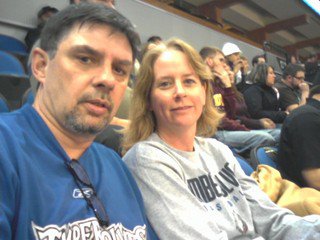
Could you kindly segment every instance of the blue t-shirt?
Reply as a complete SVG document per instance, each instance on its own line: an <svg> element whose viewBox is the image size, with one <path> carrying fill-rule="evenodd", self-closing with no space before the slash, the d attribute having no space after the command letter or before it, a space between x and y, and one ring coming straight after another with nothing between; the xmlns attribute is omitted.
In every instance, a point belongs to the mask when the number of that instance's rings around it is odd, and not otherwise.
<svg viewBox="0 0 320 240"><path fill-rule="evenodd" d="M110 226L106 228L101 228L91 208L89 208L65 162L71 161L50 130L40 116L29 104L19 110L11 113L0 115L0 239L43 239L47 240L66 239L146 239L146 233L150 234L148 239L156 238L149 226L145 216L142 198L134 180L121 159L114 151L94 142L78 160L87 172L94 187L105 208L110 220ZM84 189L86 193L90 193L90 189Z"/></svg>

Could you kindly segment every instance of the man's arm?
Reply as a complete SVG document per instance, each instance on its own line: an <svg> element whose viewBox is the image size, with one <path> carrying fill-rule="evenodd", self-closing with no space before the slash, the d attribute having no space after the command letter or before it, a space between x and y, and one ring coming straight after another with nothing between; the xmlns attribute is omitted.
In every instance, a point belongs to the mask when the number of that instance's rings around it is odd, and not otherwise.
<svg viewBox="0 0 320 240"><path fill-rule="evenodd" d="M299 107L306 104L306 100L309 96L309 86L306 82L302 82L299 86L299 87L301 94L301 98L299 103L297 104L298 103L292 104L287 106L286 110L289 112L290 112L298 107Z"/></svg>

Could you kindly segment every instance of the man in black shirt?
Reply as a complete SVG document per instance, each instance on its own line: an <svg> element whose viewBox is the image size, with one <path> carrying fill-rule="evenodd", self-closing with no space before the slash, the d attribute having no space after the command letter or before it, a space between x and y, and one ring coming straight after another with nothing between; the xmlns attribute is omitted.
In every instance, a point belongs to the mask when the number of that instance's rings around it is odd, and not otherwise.
<svg viewBox="0 0 320 240"><path fill-rule="evenodd" d="M288 64L285 69L283 73L283 79L279 82L274 85L279 90L280 96L280 107L282 111L286 111L290 112L296 108L305 104L306 100L309 95L309 85L305 81L305 72L304 68L300 65L296 64Z"/></svg>
<svg viewBox="0 0 320 240"><path fill-rule="evenodd" d="M310 90L310 98L307 99L307 104L294 110L286 119L283 125L280 141L278 160L281 169L289 179L297 184L301 187L312 187L320 191L320 86L316 86Z"/></svg>

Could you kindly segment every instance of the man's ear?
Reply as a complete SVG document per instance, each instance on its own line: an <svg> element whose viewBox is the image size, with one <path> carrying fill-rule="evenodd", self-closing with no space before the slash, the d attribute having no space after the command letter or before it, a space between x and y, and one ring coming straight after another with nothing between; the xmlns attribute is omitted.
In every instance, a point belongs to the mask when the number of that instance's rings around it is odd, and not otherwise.
<svg viewBox="0 0 320 240"><path fill-rule="evenodd" d="M39 48L35 48L32 52L32 61L31 65L32 71L33 76L40 82L38 83L44 83L46 78L46 70L48 65L49 59L49 57L47 53L43 50Z"/></svg>
<svg viewBox="0 0 320 240"><path fill-rule="evenodd" d="M211 67L212 63L212 59L209 57L208 56L205 60L205 62L207 65L207 66Z"/></svg>

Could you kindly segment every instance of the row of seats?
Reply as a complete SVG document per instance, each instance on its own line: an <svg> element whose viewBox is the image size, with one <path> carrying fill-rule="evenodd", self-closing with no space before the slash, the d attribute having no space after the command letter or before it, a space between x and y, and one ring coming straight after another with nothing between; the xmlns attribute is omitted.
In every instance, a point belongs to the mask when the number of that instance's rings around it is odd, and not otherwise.
<svg viewBox="0 0 320 240"><path fill-rule="evenodd" d="M276 169L281 172L279 167L277 163L277 158L278 148L276 147L263 146L259 146L254 148L253 148L250 153L250 158L246 160L239 155L233 151L235 156L244 172L249 176L256 170L258 165L261 164L267 165L272 167Z"/></svg>
<svg viewBox="0 0 320 240"><path fill-rule="evenodd" d="M19 56L27 56L26 48L22 43L15 39L4 35L0 35L0 95L0 112L5 112L13 110L19 108L23 102L25 102L30 90L27 94L27 90L31 87L30 86L29 76L27 74Z"/></svg>
<svg viewBox="0 0 320 240"><path fill-rule="evenodd" d="M24 56L28 56L27 48L25 44L21 41L13 37L6 35L0 34L0 50L9 52L17 55Z"/></svg>

